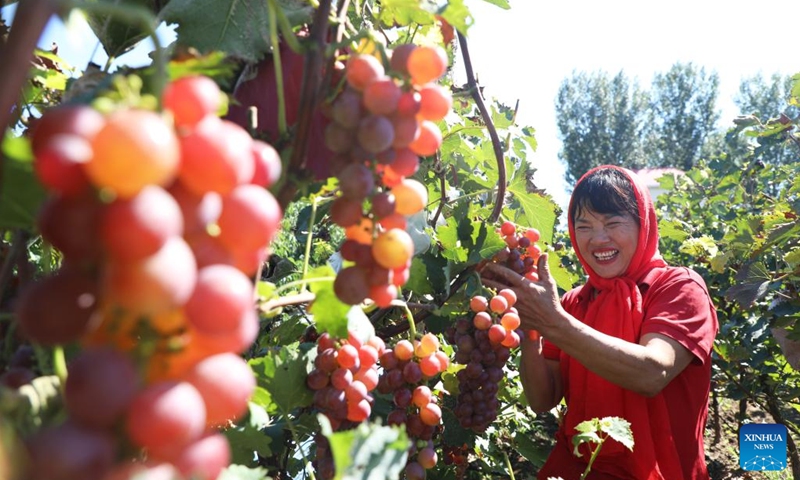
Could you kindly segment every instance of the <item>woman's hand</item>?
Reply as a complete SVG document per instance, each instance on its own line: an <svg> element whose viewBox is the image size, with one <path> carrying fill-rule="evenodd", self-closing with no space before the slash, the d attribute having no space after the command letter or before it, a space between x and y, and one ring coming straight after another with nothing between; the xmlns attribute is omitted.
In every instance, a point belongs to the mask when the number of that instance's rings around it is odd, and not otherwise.
<svg viewBox="0 0 800 480"><path fill-rule="evenodd" d="M547 254L541 254L537 264L539 280L530 280L503 266L493 263L488 263L481 271L482 282L485 286L499 290L506 288L512 289L517 295L515 306L519 313L522 330L536 330L547 336L547 331L558 319L563 314L555 281L551 276L547 262Z"/></svg>

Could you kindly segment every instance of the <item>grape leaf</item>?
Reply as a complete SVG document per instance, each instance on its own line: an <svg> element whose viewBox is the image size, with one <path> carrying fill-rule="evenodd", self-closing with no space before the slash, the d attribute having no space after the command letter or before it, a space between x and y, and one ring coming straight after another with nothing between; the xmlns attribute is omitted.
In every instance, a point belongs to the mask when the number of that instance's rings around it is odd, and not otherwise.
<svg viewBox="0 0 800 480"><path fill-rule="evenodd" d="M161 18L165 21L178 24L177 30L178 36L177 43L184 46L193 47L203 53L215 51L224 51L234 57L253 62L259 60L270 50L269 31L270 20L267 0L171 0L161 12ZM310 21L313 9L308 3L298 0L276 0L291 26L298 26Z"/></svg>
<svg viewBox="0 0 800 480"><path fill-rule="evenodd" d="M514 196L522 209L521 215L524 219L524 225L538 229L541 235L542 242L551 242L556 219L555 206L554 202L548 197L536 192L529 192L526 187L526 178L523 176L518 176L509 183L507 190L510 194Z"/></svg>
<svg viewBox="0 0 800 480"><path fill-rule="evenodd" d="M319 415L319 421L322 428L322 433L328 438L336 467L336 479L354 479L373 480L398 478L406 463L410 441L404 428L396 426L383 426L371 423L361 423L354 429L333 433L328 418L323 415Z"/></svg>
<svg viewBox="0 0 800 480"><path fill-rule="evenodd" d="M671 239L682 242L691 235L687 232L687 226L675 218L674 220L660 220L658 227L660 237L666 239Z"/></svg>
<svg viewBox="0 0 800 480"><path fill-rule="evenodd" d="M634 440L632 430L629 422L623 418L617 417L604 417L599 422L600 430L613 439L623 444L627 448L633 452Z"/></svg>
<svg viewBox="0 0 800 480"><path fill-rule="evenodd" d="M41 204L46 196L46 192L34 176L31 160L33 155L30 151L29 142L25 139L7 134L2 145L2 184L0 184L0 203L3 207L0 211L0 228L6 229L11 228L32 229L35 224L36 215Z"/></svg>
<svg viewBox="0 0 800 480"><path fill-rule="evenodd" d="M313 394L306 385L305 379L313 361L314 344L304 344L300 345L297 343L270 350L262 357L252 359L248 362L256 375L257 385L269 393L270 401L268 405L263 405L269 414L277 413L286 414L297 408L310 405L313 399Z"/></svg>
<svg viewBox="0 0 800 480"><path fill-rule="evenodd" d="M533 441L534 432L530 432L523 434L517 434L514 438L516 451L536 466L541 467L545 462L550 452L551 448L549 445L543 444L538 444Z"/></svg>
<svg viewBox="0 0 800 480"><path fill-rule="evenodd" d="M117 18L113 15L102 13L93 13L90 7L86 14L86 21L102 45L109 58L115 58L127 52L148 35L144 29L129 18ZM131 9L143 10L153 15L158 13L157 9L161 2L154 0L122 0L117 2ZM95 0L88 3L109 3Z"/></svg>
<svg viewBox="0 0 800 480"><path fill-rule="evenodd" d="M217 480L271 480L272 477L269 477L265 468L260 467L252 468L241 465L234 464L229 466L224 470L221 473Z"/></svg>
<svg viewBox="0 0 800 480"><path fill-rule="evenodd" d="M421 25L433 25L435 18L433 12L424 8L423 3L418 0L382 0L378 18L383 24L389 26L394 25L405 26L413 23Z"/></svg>
<svg viewBox="0 0 800 480"><path fill-rule="evenodd" d="M726 298L731 301L736 301L745 308L749 308L757 300L766 294L771 280L769 271L763 263L759 262L755 262L743 268L742 268L737 276L737 280L743 282L732 286L726 292Z"/></svg>
<svg viewBox="0 0 800 480"><path fill-rule="evenodd" d="M508 11L511 7L507 0L484 0L485 2L499 7Z"/></svg>
<svg viewBox="0 0 800 480"><path fill-rule="evenodd" d="M249 412L246 418L233 427L224 429L224 433L230 445L232 456L232 463L243 465L248 465L252 464L254 456L254 452L263 457L267 457L273 455L270 446L273 440L262 431L270 422L269 416L264 408L252 402L249 405Z"/></svg>
<svg viewBox="0 0 800 480"><path fill-rule="evenodd" d="M352 307L340 301L333 290L333 278L336 274L330 264L312 270L305 278L310 279L330 277L330 281L316 281L309 284L310 289L315 295L315 299L307 309L313 316L318 332L322 333L327 332L335 338L347 338L347 315Z"/></svg>
<svg viewBox="0 0 800 480"><path fill-rule="evenodd" d="M468 250L462 246L459 237L459 223L455 216L447 218L445 225L437 227L437 236L442 248L442 256L457 263L462 263L466 261L468 257Z"/></svg>
<svg viewBox="0 0 800 480"><path fill-rule="evenodd" d="M445 9L439 15L451 25L461 32L466 33L468 28L474 21L470 13L463 0L449 0L446 5Z"/></svg>

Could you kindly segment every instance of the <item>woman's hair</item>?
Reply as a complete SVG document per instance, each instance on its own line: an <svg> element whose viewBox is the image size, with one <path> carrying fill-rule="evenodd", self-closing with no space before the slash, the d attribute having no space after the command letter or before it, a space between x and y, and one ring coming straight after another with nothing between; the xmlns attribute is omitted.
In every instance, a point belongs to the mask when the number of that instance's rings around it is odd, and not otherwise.
<svg viewBox="0 0 800 480"><path fill-rule="evenodd" d="M614 168L599 168L582 179L577 185L573 193L568 214L570 221L574 223L575 218L578 213L586 210L590 210L602 214L629 214L639 224L639 211L633 186L630 179L621 170Z"/></svg>

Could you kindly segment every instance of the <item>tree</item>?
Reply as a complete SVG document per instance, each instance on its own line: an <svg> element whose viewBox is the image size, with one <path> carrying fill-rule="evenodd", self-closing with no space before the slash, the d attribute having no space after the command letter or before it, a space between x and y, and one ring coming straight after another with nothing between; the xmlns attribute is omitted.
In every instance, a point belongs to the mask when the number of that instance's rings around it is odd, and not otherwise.
<svg viewBox="0 0 800 480"><path fill-rule="evenodd" d="M621 71L611 79L605 72L587 73L583 72L573 73L572 77L564 80L559 89L556 101L557 124L563 145L558 157L567 164L566 178L569 184L575 183L583 173L600 164L612 164L626 166L637 166L643 162L640 138L644 125L646 101L645 93Z"/></svg>
<svg viewBox="0 0 800 480"><path fill-rule="evenodd" d="M800 112L797 106L789 103L792 89L792 77L775 73L767 79L760 73L751 77L742 79L738 93L733 99L741 116L751 118L755 117L760 119L765 125L776 121L780 122L782 114L786 118L796 118ZM740 137L731 137L739 140L738 146L745 149L753 149L760 159L773 165L782 165L794 163L798 160L797 147L785 134L777 136L758 136L754 139L745 140Z"/></svg>
<svg viewBox="0 0 800 480"><path fill-rule="evenodd" d="M717 122L720 115L716 107L716 101L718 96L719 78L716 72L706 73L705 68L696 66L691 63L686 64L676 63L667 73L658 73L654 76L650 92L649 115L644 149L648 166L657 167L676 167L685 170L690 170L700 157L705 143L717 128Z"/></svg>

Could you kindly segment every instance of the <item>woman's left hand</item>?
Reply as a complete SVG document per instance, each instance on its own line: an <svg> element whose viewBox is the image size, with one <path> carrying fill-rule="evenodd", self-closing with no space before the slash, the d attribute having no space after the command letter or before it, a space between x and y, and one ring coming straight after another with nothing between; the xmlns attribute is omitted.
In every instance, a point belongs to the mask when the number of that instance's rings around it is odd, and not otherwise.
<svg viewBox="0 0 800 480"><path fill-rule="evenodd" d="M542 254L538 260L537 264L539 279L535 280L528 279L510 269L495 263L488 263L481 271L482 282L485 286L499 290L506 288L512 289L517 294L517 300L514 306L518 310L521 321L521 328L525 330L536 330L546 335L549 325L555 323L562 309L555 280L551 277L547 260L547 254Z"/></svg>

